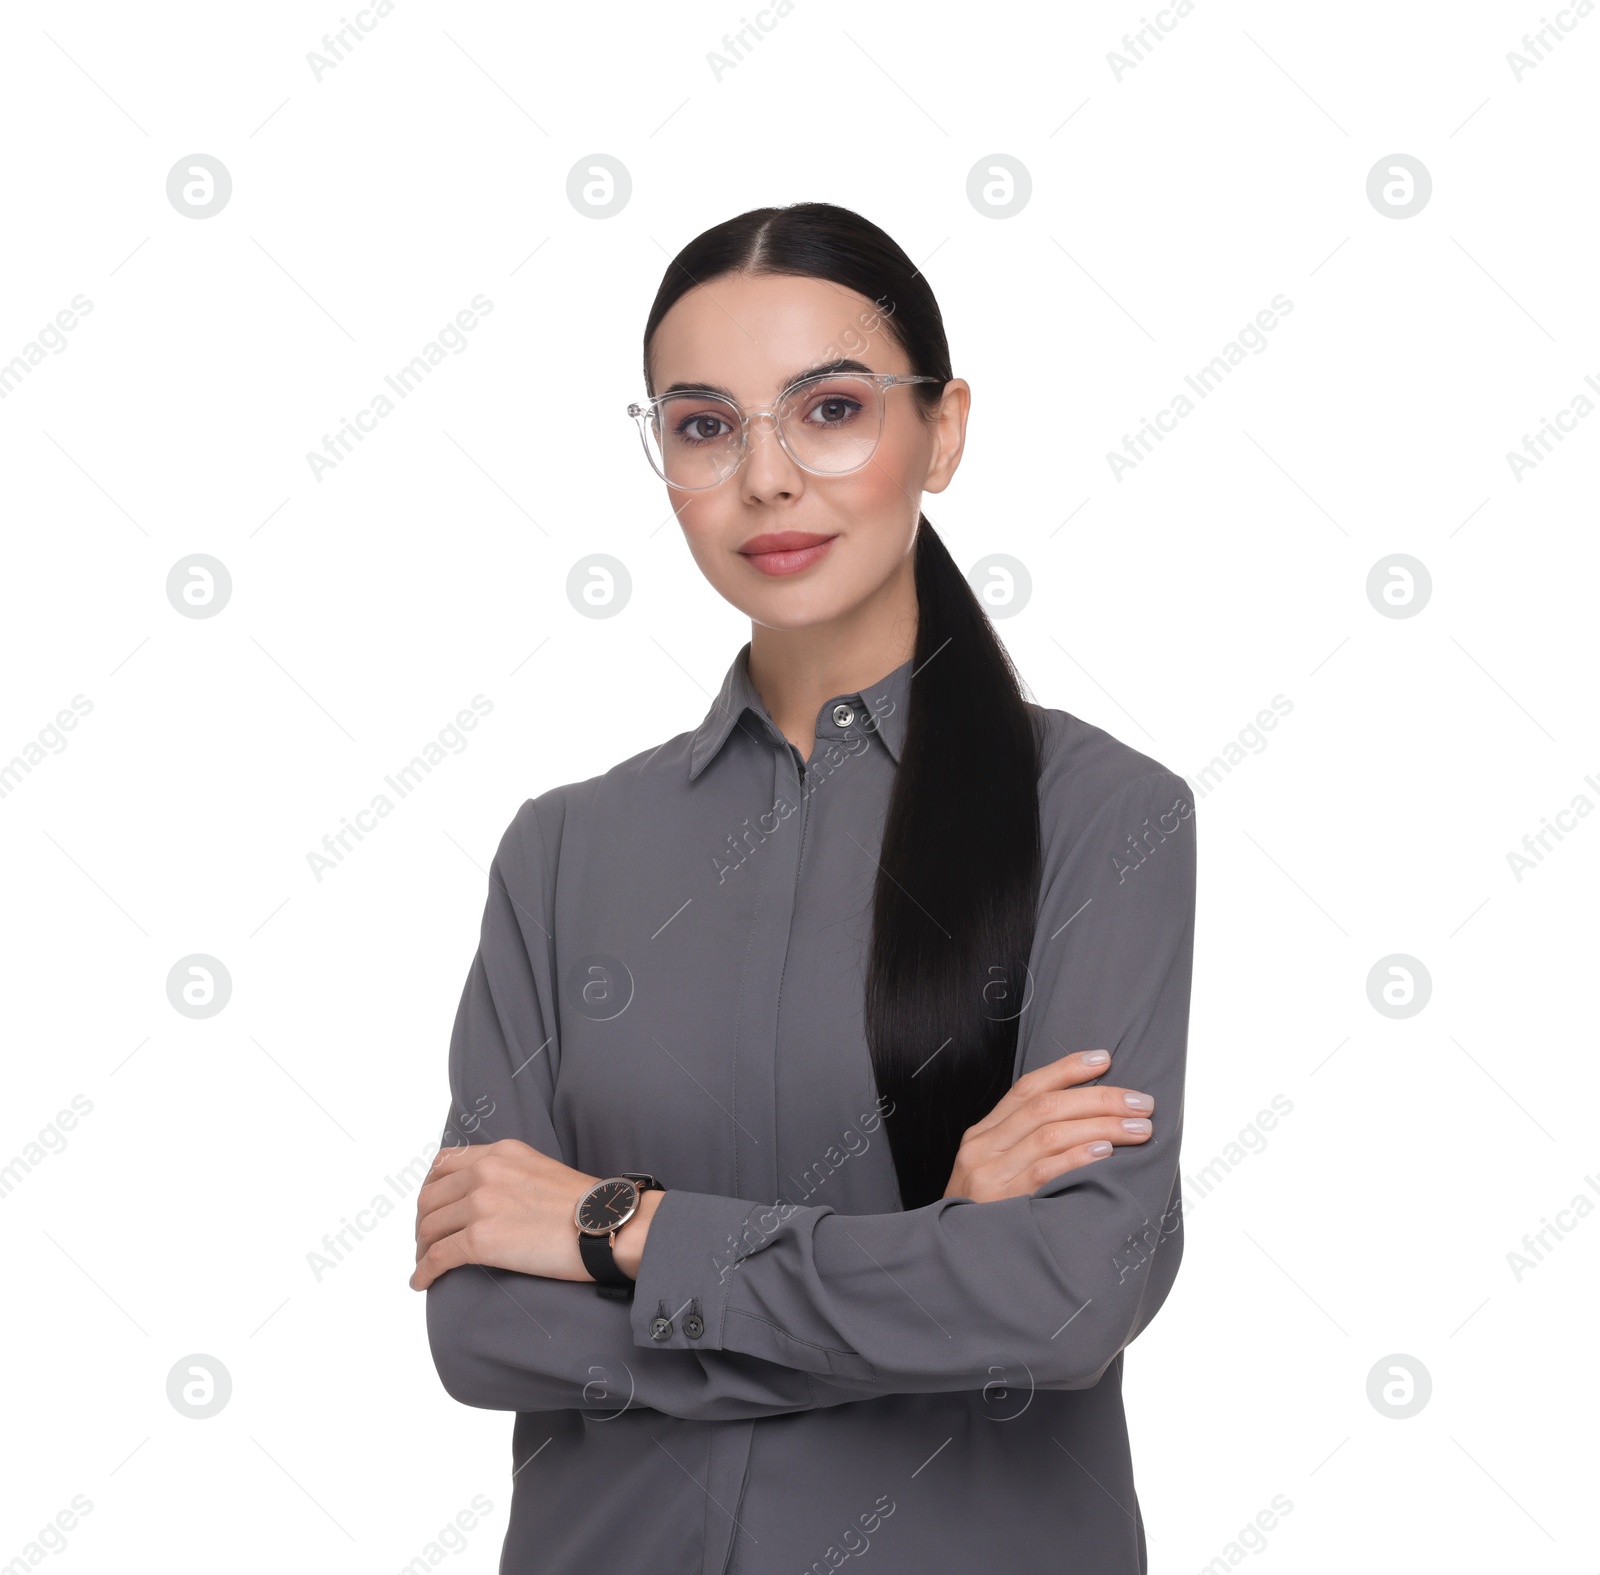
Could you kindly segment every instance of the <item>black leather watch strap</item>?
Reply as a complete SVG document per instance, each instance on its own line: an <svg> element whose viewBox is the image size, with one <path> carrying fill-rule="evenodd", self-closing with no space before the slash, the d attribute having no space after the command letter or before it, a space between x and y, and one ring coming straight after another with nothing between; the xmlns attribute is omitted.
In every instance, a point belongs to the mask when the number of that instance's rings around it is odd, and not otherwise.
<svg viewBox="0 0 1600 1575"><path fill-rule="evenodd" d="M584 1266L596 1282L598 1292L620 1299L631 1299L634 1281L617 1267L609 1237L591 1235L579 1232L579 1249Z"/></svg>

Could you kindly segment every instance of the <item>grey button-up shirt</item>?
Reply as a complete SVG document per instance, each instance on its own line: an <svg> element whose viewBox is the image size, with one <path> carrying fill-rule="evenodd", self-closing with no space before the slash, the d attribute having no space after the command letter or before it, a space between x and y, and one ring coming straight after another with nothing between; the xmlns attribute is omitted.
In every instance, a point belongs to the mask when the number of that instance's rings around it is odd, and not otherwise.
<svg viewBox="0 0 1600 1575"><path fill-rule="evenodd" d="M1112 1051L1107 1081L1155 1096L1154 1135L1018 1197L981 1203L959 1195L903 1211L864 1032L864 975L882 825L906 727L912 664L821 707L808 760L777 729L749 678L746 644L701 725L588 780L550 789L520 806L495 855L481 935L450 1043L450 1144L516 1138L593 1175L648 1170L667 1187L650 1227L632 1304L600 1298L593 1285L462 1265L427 1291L430 1346L445 1388L466 1404L515 1412L511 1519L501 1570L553 1575L799 1575L869 1551L875 1575L946 1570L1145 1572L1147 1559L1121 1398L1122 1352L1163 1304L1181 1259L1179 1161L1194 922L1196 840L1192 796L1181 777L1101 729L1051 708L1040 787L1043 880L1014 1073L1093 1047Z"/></svg>

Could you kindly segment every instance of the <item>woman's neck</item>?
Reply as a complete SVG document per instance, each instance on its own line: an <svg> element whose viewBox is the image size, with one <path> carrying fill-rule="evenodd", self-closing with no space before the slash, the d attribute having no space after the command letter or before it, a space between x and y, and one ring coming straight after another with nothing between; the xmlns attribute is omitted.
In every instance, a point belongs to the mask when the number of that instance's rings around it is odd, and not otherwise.
<svg viewBox="0 0 1600 1575"><path fill-rule="evenodd" d="M918 615L912 559L908 555L904 573L884 585L885 593L851 610L847 617L791 630L752 624L749 666L751 680L779 729L808 759L814 746L817 713L824 702L836 694L860 691L880 680L912 657L915 649Z"/></svg>

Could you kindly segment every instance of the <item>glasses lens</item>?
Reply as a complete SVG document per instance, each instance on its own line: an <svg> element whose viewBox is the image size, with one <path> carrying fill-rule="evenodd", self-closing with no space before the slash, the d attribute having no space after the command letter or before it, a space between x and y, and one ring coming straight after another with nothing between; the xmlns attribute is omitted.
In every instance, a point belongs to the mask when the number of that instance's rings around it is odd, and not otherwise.
<svg viewBox="0 0 1600 1575"><path fill-rule="evenodd" d="M865 466L878 444L882 426L883 404L879 390L871 381L842 374L808 382L791 391L782 404L779 414L790 450L799 463L819 474L844 474Z"/></svg>
<svg viewBox="0 0 1600 1575"><path fill-rule="evenodd" d="M656 415L642 421L646 449L658 473L670 484L687 489L698 489L716 485L738 467L742 443L738 412L727 402L715 396L678 394L666 397L656 408Z"/></svg>

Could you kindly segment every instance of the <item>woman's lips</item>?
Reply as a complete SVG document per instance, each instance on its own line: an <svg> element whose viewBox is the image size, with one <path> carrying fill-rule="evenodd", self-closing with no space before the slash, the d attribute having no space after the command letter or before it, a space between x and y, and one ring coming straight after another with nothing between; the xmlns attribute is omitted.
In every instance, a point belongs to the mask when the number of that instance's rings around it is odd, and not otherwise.
<svg viewBox="0 0 1600 1575"><path fill-rule="evenodd" d="M781 576L796 573L819 561L826 553L835 537L796 532L785 532L755 537L738 550L752 566L768 576Z"/></svg>

